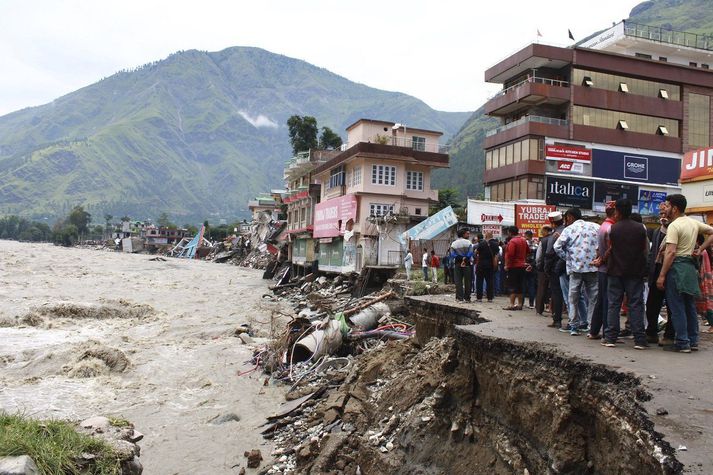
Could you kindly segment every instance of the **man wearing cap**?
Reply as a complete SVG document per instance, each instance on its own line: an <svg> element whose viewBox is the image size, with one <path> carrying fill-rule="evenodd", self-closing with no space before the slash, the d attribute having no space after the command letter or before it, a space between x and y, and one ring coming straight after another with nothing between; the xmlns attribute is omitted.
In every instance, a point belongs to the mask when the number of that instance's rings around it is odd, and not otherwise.
<svg viewBox="0 0 713 475"><path fill-rule="evenodd" d="M594 264L599 264L598 269L598 277L599 297L596 304L589 331L587 335L588 339L600 339L606 330L608 309L607 286L608 281L607 274L607 265L603 259L604 255L609 248L609 235L611 227L614 223L615 207L615 201L610 201L606 203L606 218L599 228L598 235L598 258Z"/></svg>
<svg viewBox="0 0 713 475"><path fill-rule="evenodd" d="M564 261L559 258L554 250L554 244L557 239L565 229L564 220L561 212L556 211L549 213L548 217L554 229L548 240L546 248L544 252L544 269L550 284L550 288L551 310L553 322L548 326L554 328L561 328L563 305L563 295L559 277L560 273L565 271Z"/></svg>

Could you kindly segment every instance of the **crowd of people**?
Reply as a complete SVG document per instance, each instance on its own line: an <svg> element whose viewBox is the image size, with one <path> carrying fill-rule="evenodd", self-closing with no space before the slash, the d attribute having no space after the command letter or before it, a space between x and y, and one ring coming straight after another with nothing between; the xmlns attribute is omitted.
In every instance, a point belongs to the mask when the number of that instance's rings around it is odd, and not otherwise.
<svg viewBox="0 0 713 475"><path fill-rule="evenodd" d="M580 208L570 208L565 213L555 212L549 214L550 225L542 226L537 241L529 230L523 237L516 227L508 227L505 241L499 242L490 234L471 237L468 230L461 230L446 255L441 258L424 250L422 265L426 281L430 271L435 280L439 266L443 266L446 283L452 280L456 289L456 300L470 303L474 292L476 302L493 301L495 295L504 292L510 300L504 310L521 311L527 303L538 315L551 317L550 327L573 336L583 335L608 347L615 347L624 338L633 337L635 350L643 350L655 343L666 350L687 353L698 350L700 318L713 332L713 277L710 248L713 241L713 227L685 215L687 204L685 196L673 193L660 205L659 224L656 229L647 229L639 215L632 212L632 202L626 198L606 203L606 218L601 224L584 220ZM563 326L563 316L566 312L568 325ZM626 316L625 325L621 325L621 316ZM660 316L665 307L667 319Z"/></svg>

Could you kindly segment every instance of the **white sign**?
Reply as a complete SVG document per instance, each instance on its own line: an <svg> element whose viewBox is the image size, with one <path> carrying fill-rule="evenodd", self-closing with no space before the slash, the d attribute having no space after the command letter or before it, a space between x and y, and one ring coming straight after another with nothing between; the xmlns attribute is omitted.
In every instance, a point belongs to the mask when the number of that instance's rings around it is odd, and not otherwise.
<svg viewBox="0 0 713 475"><path fill-rule="evenodd" d="M703 201L706 202L713 202L713 185L703 186Z"/></svg>
<svg viewBox="0 0 713 475"><path fill-rule="evenodd" d="M488 233L492 233L493 238L496 239L501 239L502 237L502 226L500 225L482 225L482 234L485 235Z"/></svg>
<svg viewBox="0 0 713 475"><path fill-rule="evenodd" d="M515 212L513 203L502 203L474 200L469 199L467 210L467 224L483 225L487 224L498 225L514 225L514 220Z"/></svg>

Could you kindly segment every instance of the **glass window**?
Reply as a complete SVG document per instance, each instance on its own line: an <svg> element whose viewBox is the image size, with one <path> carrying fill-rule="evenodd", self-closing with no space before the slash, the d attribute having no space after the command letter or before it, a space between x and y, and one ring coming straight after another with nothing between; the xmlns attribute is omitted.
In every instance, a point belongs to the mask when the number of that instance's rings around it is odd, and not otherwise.
<svg viewBox="0 0 713 475"><path fill-rule="evenodd" d="M530 159L530 152L529 139L526 139L522 141L521 145L521 149L522 161L526 161Z"/></svg>
<svg viewBox="0 0 713 475"><path fill-rule="evenodd" d="M412 136L412 144L413 150L421 151L425 151L426 147L425 146L426 141L425 137Z"/></svg>
<svg viewBox="0 0 713 475"><path fill-rule="evenodd" d="M333 188L345 185L345 173L343 165L335 168L330 171L330 178L328 188Z"/></svg>
<svg viewBox="0 0 713 475"><path fill-rule="evenodd" d="M522 160L521 147L521 141L519 141L512 144L513 148L513 161L514 163L518 163Z"/></svg>
<svg viewBox="0 0 713 475"><path fill-rule="evenodd" d="M406 176L406 190L412 190L423 191L423 172L417 171L407 171Z"/></svg>
<svg viewBox="0 0 713 475"><path fill-rule="evenodd" d="M387 185L394 186L396 182L396 167L392 166L382 165L372 165L372 184L383 185Z"/></svg>
<svg viewBox="0 0 713 475"><path fill-rule="evenodd" d="M486 170L490 170L492 167L492 158L493 152L491 151L487 151L486 154L486 164L485 166Z"/></svg>
<svg viewBox="0 0 713 475"><path fill-rule="evenodd" d="M513 148L512 144L505 146L505 152L506 159L505 164L510 166L513 162Z"/></svg>
<svg viewBox="0 0 713 475"><path fill-rule="evenodd" d="M519 199L526 199L528 198L527 189L528 185L528 181L527 178L521 178L520 181L520 185L519 187L520 191L519 195Z"/></svg>
<svg viewBox="0 0 713 475"><path fill-rule="evenodd" d="M519 180L514 180L512 183L512 193L511 200L515 200L519 199Z"/></svg>
<svg viewBox="0 0 713 475"><path fill-rule="evenodd" d="M505 184L504 190L504 201L510 201L512 198L512 182L508 180Z"/></svg>
<svg viewBox="0 0 713 475"><path fill-rule="evenodd" d="M394 205L374 203L370 203L370 216L383 216L389 213L393 213Z"/></svg>
<svg viewBox="0 0 713 475"><path fill-rule="evenodd" d="M613 91L621 91L620 86L623 82L625 84L629 94L640 95L651 97L659 97L659 91L664 88L669 92L670 100L681 101L681 96L680 87L676 85L666 83L632 78L581 69L574 69L572 83L576 85L582 84L585 77L590 78L592 83L591 87Z"/></svg>
<svg viewBox="0 0 713 475"><path fill-rule="evenodd" d="M710 96L700 95L701 94L688 93L689 102L688 107L688 143L689 147L708 147L710 144L710 115L711 105ZM669 128L669 133L672 131Z"/></svg>
<svg viewBox="0 0 713 475"><path fill-rule="evenodd" d="M353 170L352 179L352 186L354 186L361 185L362 181L361 170L361 166L355 166Z"/></svg>
<svg viewBox="0 0 713 475"><path fill-rule="evenodd" d="M577 124L612 129L616 129L620 121L626 122L629 131L641 133L656 134L659 126L664 126L672 137L679 137L679 125L677 120L606 110L577 106L573 106L573 122Z"/></svg>

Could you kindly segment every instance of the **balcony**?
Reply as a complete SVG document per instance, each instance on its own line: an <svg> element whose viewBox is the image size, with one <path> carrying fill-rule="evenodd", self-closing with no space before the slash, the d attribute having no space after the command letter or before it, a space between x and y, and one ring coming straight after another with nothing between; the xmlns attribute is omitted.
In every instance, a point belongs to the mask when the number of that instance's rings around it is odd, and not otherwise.
<svg viewBox="0 0 713 475"><path fill-rule="evenodd" d="M326 150L310 150L308 151L300 152L286 162L283 179L288 180L291 178L298 177L310 172L314 168L322 164L337 155L340 151Z"/></svg>
<svg viewBox="0 0 713 475"><path fill-rule="evenodd" d="M347 150L358 143L371 143L383 145L388 145L410 149L417 151L444 154L448 154L450 146L438 143L439 142L424 140L413 140L413 138L378 135L371 138L367 141L361 141L353 143L346 143L342 145L341 150L342 152Z"/></svg>
<svg viewBox="0 0 713 475"><path fill-rule="evenodd" d="M488 115L501 116L510 114L518 109L525 107L530 107L542 104L560 105L568 102L570 97L569 82L540 77L531 77L523 81L500 91L485 104L485 113Z"/></svg>
<svg viewBox="0 0 713 475"><path fill-rule="evenodd" d="M567 139L569 138L569 121L555 118L538 116L525 116L518 120L501 126L486 132L485 145L486 149L523 137L530 135Z"/></svg>
<svg viewBox="0 0 713 475"><path fill-rule="evenodd" d="M713 51L713 38L709 35L701 35L693 33L668 29L629 22L624 22L624 34L629 37L639 38L670 45L687 47L709 51Z"/></svg>

